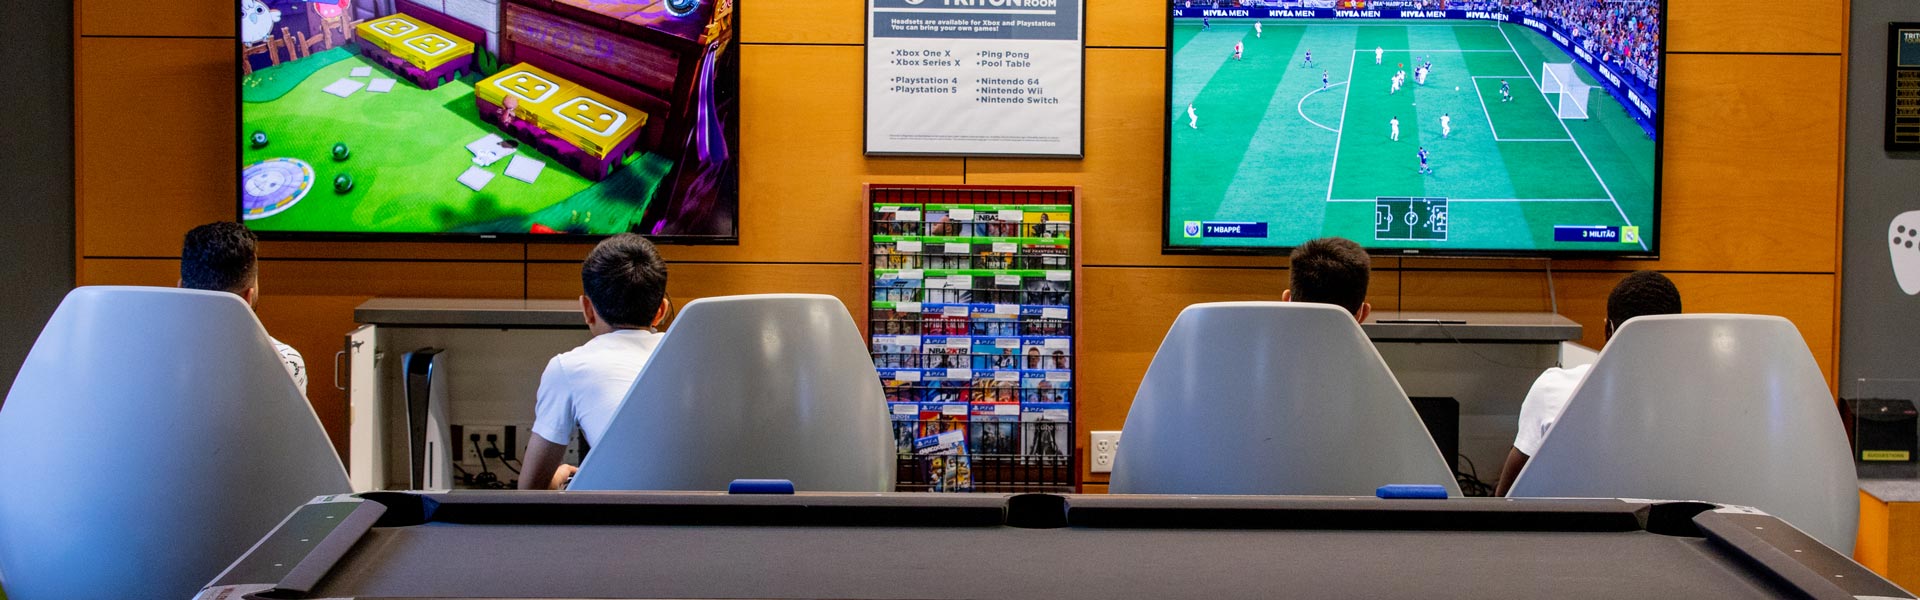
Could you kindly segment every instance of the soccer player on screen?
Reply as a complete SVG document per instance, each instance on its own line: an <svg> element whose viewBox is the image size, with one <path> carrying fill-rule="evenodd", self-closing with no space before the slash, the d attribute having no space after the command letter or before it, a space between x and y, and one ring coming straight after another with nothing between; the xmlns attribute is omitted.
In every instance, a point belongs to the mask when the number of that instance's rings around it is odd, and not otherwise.
<svg viewBox="0 0 1920 600"><path fill-rule="evenodd" d="M1432 170L1429 165L1429 153L1424 147L1420 147L1417 152L1420 166L1419 173L1424 174L1431 174Z"/></svg>
<svg viewBox="0 0 1920 600"><path fill-rule="evenodd" d="M1509 85L1507 80L1502 80L1500 89L1500 93L1502 97L1501 102L1508 102L1512 100L1512 97Z"/></svg>
<svg viewBox="0 0 1920 600"><path fill-rule="evenodd" d="M1442 137L1445 138L1449 137L1450 133L1450 114L1444 113L1440 120L1442 132Z"/></svg>
<svg viewBox="0 0 1920 600"><path fill-rule="evenodd" d="M1257 21L1254 24L1254 30L1256 34L1256 38L1261 38L1263 31L1261 22Z"/></svg>
<svg viewBox="0 0 1920 600"><path fill-rule="evenodd" d="M1327 71L1323 70L1322 80L1323 84L1322 89L1323 91L1329 88L1329 76Z"/></svg>
<svg viewBox="0 0 1920 600"><path fill-rule="evenodd" d="M1234 48L1233 60L1237 61L1241 60L1243 52L1243 44L1240 42L1236 42Z"/></svg>
<svg viewBox="0 0 1920 600"><path fill-rule="evenodd" d="M1310 48L1305 52L1305 56L1303 62L1303 67L1311 67L1313 63Z"/></svg>
<svg viewBox="0 0 1920 600"><path fill-rule="evenodd" d="M1193 105L1190 103L1186 110L1190 121L1190 128L1197 130L1197 114Z"/></svg>
<svg viewBox="0 0 1920 600"><path fill-rule="evenodd" d="M1400 128L1399 125L1399 121L1396 116L1391 119L1390 124L1391 131L1390 132L1391 141L1397 142L1399 137Z"/></svg>
<svg viewBox="0 0 1920 600"><path fill-rule="evenodd" d="M1211 29L1210 18L1203 15L1203 31L1208 31Z"/></svg>
<svg viewBox="0 0 1920 600"><path fill-rule="evenodd" d="M1383 60L1384 48L1377 46L1375 51L1376 65L1382 64Z"/></svg>

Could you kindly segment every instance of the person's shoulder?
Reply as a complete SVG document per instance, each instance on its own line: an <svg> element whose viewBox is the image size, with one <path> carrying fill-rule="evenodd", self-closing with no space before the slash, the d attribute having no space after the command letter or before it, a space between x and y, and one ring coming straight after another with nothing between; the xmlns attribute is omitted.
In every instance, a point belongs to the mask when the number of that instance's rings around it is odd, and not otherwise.
<svg viewBox="0 0 1920 600"><path fill-rule="evenodd" d="M291 360L302 360L302 356L297 349L274 338L269 335L269 340L278 354Z"/></svg>

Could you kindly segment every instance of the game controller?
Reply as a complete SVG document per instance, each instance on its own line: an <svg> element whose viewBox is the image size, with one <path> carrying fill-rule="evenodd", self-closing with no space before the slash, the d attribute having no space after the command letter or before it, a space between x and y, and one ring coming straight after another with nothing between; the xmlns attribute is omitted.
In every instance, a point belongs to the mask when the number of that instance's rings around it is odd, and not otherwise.
<svg viewBox="0 0 1920 600"><path fill-rule="evenodd" d="M1895 217L1889 225L1889 247L1892 265L1899 285L1903 292L1909 295L1920 295L1920 209L1903 213Z"/></svg>

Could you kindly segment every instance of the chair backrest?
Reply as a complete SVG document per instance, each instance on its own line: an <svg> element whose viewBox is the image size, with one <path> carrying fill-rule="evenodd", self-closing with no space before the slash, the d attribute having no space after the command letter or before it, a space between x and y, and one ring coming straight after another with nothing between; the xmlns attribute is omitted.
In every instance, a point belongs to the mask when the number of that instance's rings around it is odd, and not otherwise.
<svg viewBox="0 0 1920 600"><path fill-rule="evenodd" d="M882 388L858 329L845 307L835 296L780 294L707 298L686 304L646 365L597 446L593 447L569 490L724 490L734 478L789 479L802 491L892 491L896 456Z"/></svg>
<svg viewBox="0 0 1920 600"><path fill-rule="evenodd" d="M0 500L0 567L13 600L173 597L192 596L295 509L316 496L351 492L346 474L313 409L299 393L254 314L239 297L226 293L142 287L81 287L70 292L48 322L22 366L0 412Z"/></svg>
<svg viewBox="0 0 1920 600"><path fill-rule="evenodd" d="M1458 484L1404 392L1352 316L1337 306L1305 303L1237 302L1192 305L1182 311L1155 355L1129 411L1112 476L1112 493L1200 494L1371 495L1384 484L1436 484L1459 496Z"/></svg>
<svg viewBox="0 0 1920 600"><path fill-rule="evenodd" d="M1511 489L1512 497L1626 497L1709 501L1754 507L1780 517L1842 553L1852 551L1857 523L1857 482L1844 427L1821 371L1793 323L1774 316L1695 314L1640 317L1630 320L1617 331Z"/></svg>

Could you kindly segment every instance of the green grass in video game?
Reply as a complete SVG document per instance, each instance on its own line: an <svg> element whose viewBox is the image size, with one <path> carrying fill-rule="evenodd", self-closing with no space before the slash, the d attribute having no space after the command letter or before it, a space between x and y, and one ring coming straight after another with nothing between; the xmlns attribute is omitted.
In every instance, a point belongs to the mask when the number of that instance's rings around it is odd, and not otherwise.
<svg viewBox="0 0 1920 600"><path fill-rule="evenodd" d="M1320 236L1341 236L1382 248L1641 251L1653 234L1655 143L1617 100L1596 86L1589 94L1586 119L1557 117L1559 94L1542 94L1543 64L1576 62L1546 38L1526 27L1475 21L1265 21L1258 36L1252 20L1217 19L1204 31L1199 20L1180 19L1174 27L1168 239L1176 246L1290 246ZM1189 222L1267 222L1266 239L1190 236ZM1555 243L1556 225L1635 228L1619 243ZM1433 64L1424 86L1412 80L1416 64ZM1404 69L1408 76L1397 93L1391 92L1393 74ZM1431 172L1421 173L1418 149L1427 150ZM1392 140L1390 122L1399 119L1399 140ZM1442 137L1442 115L1450 117L1450 134ZM1502 81L1511 88L1511 102L1501 99ZM1591 74L1575 66L1582 80L1594 86ZM1235 43L1245 45L1241 60L1233 59ZM1376 65L1375 48L1385 50Z"/></svg>
<svg viewBox="0 0 1920 600"><path fill-rule="evenodd" d="M635 155L603 182L593 182L525 144L517 154L546 163L532 184L503 175L510 158L480 168L495 176L477 192L458 180L474 163L475 155L465 146L499 130L478 118L473 83L486 75L476 73L427 91L369 61L347 46L256 71L242 79L241 168L274 159L295 159L311 170L307 193L278 213L247 221L257 230L368 233L525 233L542 227L560 232L601 234L623 232L641 217L671 164L650 152ZM343 78L367 84L377 78L396 79L390 92L378 93L362 88L343 98L323 90ZM343 193L334 187L337 175L350 176L353 186ZM345 144L348 157L336 161L334 145ZM371 67L372 76L353 77L352 70ZM266 134L266 145L256 145L252 133ZM295 166L285 171L297 179L302 172Z"/></svg>

